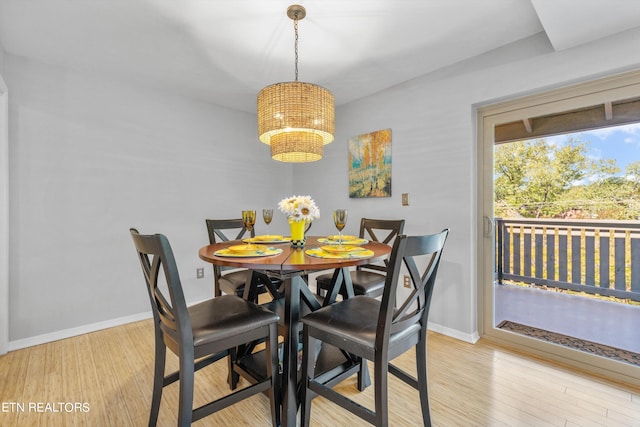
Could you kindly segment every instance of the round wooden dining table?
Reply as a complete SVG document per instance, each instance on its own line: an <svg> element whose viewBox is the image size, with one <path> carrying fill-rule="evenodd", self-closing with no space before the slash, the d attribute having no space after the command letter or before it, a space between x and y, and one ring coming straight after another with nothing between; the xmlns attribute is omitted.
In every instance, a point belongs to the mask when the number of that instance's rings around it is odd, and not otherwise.
<svg viewBox="0 0 640 427"><path fill-rule="evenodd" d="M349 299L354 294L348 267L380 262L387 258L392 248L384 243L370 242L361 246L371 251L367 257L339 258L324 258L307 255L306 250L318 248L326 244L320 241L321 237L307 237L305 248L292 248L288 242L277 244L271 243L267 246L282 249L280 253L268 256L244 257L218 256L215 252L244 243L238 240L217 243L202 247L199 251L199 257L204 261L217 265L249 269L248 280L252 277L250 272L257 272L281 279L284 283L284 319L281 319L286 331L283 344L284 352L283 356L281 421L283 426L295 426L299 401L297 372L301 309L302 302L311 310L318 310L321 306L334 303L343 286ZM322 304L311 291L305 278L310 273L334 268L332 284ZM250 299L249 295L255 290L254 283L250 286L245 286L245 298Z"/></svg>

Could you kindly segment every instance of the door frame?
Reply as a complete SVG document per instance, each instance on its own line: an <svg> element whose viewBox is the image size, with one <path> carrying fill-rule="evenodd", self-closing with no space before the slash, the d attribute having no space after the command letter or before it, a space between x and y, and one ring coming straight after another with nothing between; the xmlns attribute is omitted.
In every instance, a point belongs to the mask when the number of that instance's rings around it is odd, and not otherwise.
<svg viewBox="0 0 640 427"><path fill-rule="evenodd" d="M493 226L493 154L495 126L541 116L560 113L607 102L640 97L640 70L564 87L495 103L488 103L477 106L478 143L477 148L477 220L478 310L479 316L478 323L480 336L544 357L559 361L593 373L640 385L640 368L549 343L499 329L493 325L494 301L495 230Z"/></svg>
<svg viewBox="0 0 640 427"><path fill-rule="evenodd" d="M8 111L8 88L0 75L0 355L7 353L9 340L9 237L9 172Z"/></svg>

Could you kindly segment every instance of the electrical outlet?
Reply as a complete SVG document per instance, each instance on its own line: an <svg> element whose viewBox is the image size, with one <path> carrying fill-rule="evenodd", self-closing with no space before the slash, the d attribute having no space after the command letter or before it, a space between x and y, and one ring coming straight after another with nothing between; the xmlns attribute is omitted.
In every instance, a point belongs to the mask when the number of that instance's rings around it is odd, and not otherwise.
<svg viewBox="0 0 640 427"><path fill-rule="evenodd" d="M204 278L204 268L202 267L196 269L196 278L199 279Z"/></svg>
<svg viewBox="0 0 640 427"><path fill-rule="evenodd" d="M408 206L409 204L409 197L408 193L402 193L402 206Z"/></svg>
<svg viewBox="0 0 640 427"><path fill-rule="evenodd" d="M411 280L409 275L404 275L403 281L405 289L406 288L411 288Z"/></svg>

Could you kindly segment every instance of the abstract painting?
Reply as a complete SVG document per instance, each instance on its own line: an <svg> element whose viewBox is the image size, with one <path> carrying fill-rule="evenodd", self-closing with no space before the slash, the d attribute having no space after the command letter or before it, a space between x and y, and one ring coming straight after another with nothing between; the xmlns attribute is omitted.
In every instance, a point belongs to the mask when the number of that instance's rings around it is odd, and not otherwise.
<svg viewBox="0 0 640 427"><path fill-rule="evenodd" d="M350 138L348 142L349 159L349 198L391 197L391 129L385 129Z"/></svg>

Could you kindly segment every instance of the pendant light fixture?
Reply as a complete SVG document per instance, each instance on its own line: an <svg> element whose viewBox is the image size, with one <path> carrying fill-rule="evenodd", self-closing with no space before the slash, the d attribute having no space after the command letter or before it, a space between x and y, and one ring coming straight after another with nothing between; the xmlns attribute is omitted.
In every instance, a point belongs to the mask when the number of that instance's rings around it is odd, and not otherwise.
<svg viewBox="0 0 640 427"><path fill-rule="evenodd" d="M298 81L298 21L303 19L306 15L306 10L301 5L292 5L287 8L287 16L294 21L295 41L295 81L278 83L266 87L261 90L257 99L258 134L260 141L271 146L271 155L274 160L285 162L308 162L320 160L323 155L323 146L333 141L335 128L334 119L334 96L329 90L317 85Z"/></svg>

